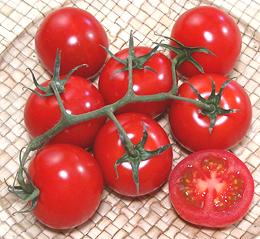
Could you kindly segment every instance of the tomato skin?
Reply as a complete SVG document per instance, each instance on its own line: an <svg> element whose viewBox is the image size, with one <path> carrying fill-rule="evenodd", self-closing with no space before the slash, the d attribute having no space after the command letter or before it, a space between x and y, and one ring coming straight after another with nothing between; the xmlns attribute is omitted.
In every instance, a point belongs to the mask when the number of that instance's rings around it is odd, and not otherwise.
<svg viewBox="0 0 260 239"><path fill-rule="evenodd" d="M209 6L200 6L187 11L178 18L172 29L171 36L187 46L194 47L204 47L212 51L216 55L208 55L204 53L193 53L192 55L199 63L203 68L205 73L216 73L226 75L232 70L240 54L242 41L241 34L237 25L233 19L225 12L215 7ZM177 70L186 77L190 77L200 73L190 62L184 62ZM171 42L171 46L176 43ZM172 58L174 55L172 52Z"/></svg>
<svg viewBox="0 0 260 239"><path fill-rule="evenodd" d="M226 227L240 220L244 217L248 210L252 201L254 193L254 182L251 173L243 162L232 153L224 150L217 150L202 150L191 154L181 161L173 170L170 175L169 184L170 199L177 213L185 220L196 225L215 228L219 228ZM206 169L201 168L205 159L219 160L225 161L224 168L218 171L217 177L213 176L215 172L211 168L215 167L209 166L211 170L205 170L211 172L211 181L206 181L209 175L201 172ZM182 190L185 189L184 185L185 171L199 176L187 184L186 187L189 187L189 194L184 194ZM190 200L191 195L195 195L195 201L199 194L203 195L204 199L204 203L202 207L195 206ZM216 199L220 198L228 205L224 205L223 209L219 209ZM207 189L204 188L204 193L198 191L205 185L200 180L207 183ZM232 184L236 179L240 180L241 184ZM216 163L215 170L217 170L219 163ZM235 175L234 180L229 179ZM227 196L233 196L232 200ZM196 194L191 194L191 192L196 192ZM237 198L233 197L237 193Z"/></svg>
<svg viewBox="0 0 260 239"><path fill-rule="evenodd" d="M35 44L37 55L44 66L49 72L53 74L54 63L57 49L61 49L61 75L66 74L73 68L81 64L87 64L87 67L82 67L73 74L88 78L96 74L101 68L106 60L107 54L105 50L100 45L108 48L108 39L105 31L102 25L98 22L96 18L89 13L79 8L67 7L58 9L47 15L41 24L35 36Z"/></svg>
<svg viewBox="0 0 260 239"><path fill-rule="evenodd" d="M39 151L29 165L29 174L35 186L41 191L35 208L33 212L37 219L49 227L57 229L66 229L75 227L87 221L95 212L100 204L103 187L103 180L101 172L97 163L91 154L85 151L80 147L67 144L56 144L52 145L47 145Z"/></svg>
<svg viewBox="0 0 260 239"><path fill-rule="evenodd" d="M78 76L71 76L65 85L65 89L61 96L65 109L69 112L76 115L89 112L95 110L104 106L104 102L101 95L94 85L88 80ZM24 121L27 129L31 136L34 137L38 136L54 126L59 120L61 116L60 110L55 96L41 97L33 93L32 93L26 103L24 113ZM92 144L99 129L103 124L105 120L104 116L99 118L93 119L67 128L52 138L49 143L67 143L77 145L83 147L83 148L88 147ZM50 83L48 80L41 85L46 86Z"/></svg>
<svg viewBox="0 0 260 239"><path fill-rule="evenodd" d="M125 150L122 144L116 127L112 121L108 121L100 130L96 138L94 145L94 155L100 165L106 184L114 191L122 195L134 197L144 195L152 192L164 184L168 178L172 163L172 151L170 148L158 155L140 163L139 172L140 191L137 193L135 184L132 175L132 170L129 162L118 165L118 178L116 178L116 174L114 169L114 165L117 160L125 154ZM138 144L141 140L143 136L143 127L145 124L148 134L148 139L144 148L149 151L154 150L169 143L168 136L158 123L150 118L149 116L143 114L133 113L125 113L117 115L117 118L127 133L133 144Z"/></svg>
<svg viewBox="0 0 260 239"><path fill-rule="evenodd" d="M217 115L217 120L215 125L211 134L209 132L210 121L208 117L201 114L199 108L193 104L182 101L173 101L169 113L169 117L172 133L176 140L187 149L191 151L195 151L203 149L209 149L213 148L218 149L227 149L236 145L245 135L249 129L252 117L252 112L250 100L243 88L236 81L231 81L226 87L223 92L220 103L220 106L226 109L235 109L239 111L225 115ZM212 86L211 85L211 79L213 79L216 85L216 92L218 92L221 86L227 79L227 77L215 74L200 74L189 79L189 82L205 97L210 95ZM197 99L197 97L191 88L187 83L183 83L179 88L179 95L185 97L193 99Z"/></svg>
<svg viewBox="0 0 260 239"><path fill-rule="evenodd" d="M170 61L164 54L157 52L143 65L152 67L157 72L152 72L151 70L143 69L133 69L133 86L134 92L138 95L147 95L165 92L169 91L172 87L172 77ZM99 89L107 105L113 103L120 99L126 94L128 87L128 71L120 72L115 72L122 69L125 66L112 58L110 58L102 70L99 79ZM123 107L116 112L120 113L131 112L145 113L155 117L164 112L170 101L161 101L159 102L131 103ZM135 47L135 55L138 57L146 54L152 49L147 47ZM121 59L126 59L128 56L128 49L123 49L115 55Z"/></svg>

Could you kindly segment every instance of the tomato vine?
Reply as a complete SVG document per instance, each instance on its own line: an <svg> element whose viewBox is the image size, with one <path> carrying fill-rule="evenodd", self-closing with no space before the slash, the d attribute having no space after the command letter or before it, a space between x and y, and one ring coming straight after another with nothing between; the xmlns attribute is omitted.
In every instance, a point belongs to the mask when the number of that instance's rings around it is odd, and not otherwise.
<svg viewBox="0 0 260 239"><path fill-rule="evenodd" d="M194 52L203 52L209 55L211 52L204 48L195 47L189 48L176 41L177 45L173 47L166 44L158 43L158 45L174 51L178 56L172 60L173 85L172 88L169 92L150 95L136 95L133 89L133 66L134 50L133 35L131 31L129 42L129 52L127 60L127 65L124 70L127 70L129 75L128 88L127 92L124 97L114 103L105 106L99 109L86 113L78 115L69 114L66 110L64 106L60 95L64 86L60 82L60 55L58 50L56 57L53 78L48 88L45 89L46 96L52 94L54 94L57 100L61 113L61 117L59 121L55 126L36 138L32 139L26 148L24 153L21 152L19 157L20 165L13 184L9 186L9 191L15 193L21 200L36 202L36 200L39 195L39 191L33 183L29 176L25 165L29 160L30 153L40 148L62 130L69 126L77 124L81 122L101 116L106 116L112 120L116 124L122 141L124 145L127 157L136 156L137 149L130 140L124 130L117 121L114 112L121 107L129 103L137 102L158 101L169 99L174 100L181 100L194 104L203 110L209 112L215 109L213 105L207 101L195 100L183 97L177 95L177 79L176 68L181 65L184 61L191 61L200 71L204 71L192 57L191 54ZM135 182L137 190L139 185L138 176L138 170L139 162L148 158L167 149L170 146L166 145L152 152L145 152L146 156L131 164L133 173L133 178ZM138 150L144 151L143 146L144 146L142 140L138 145ZM122 160L118 160L115 166L115 171L118 164L124 161L124 155ZM67 75L66 79L78 68L76 67ZM30 210L36 205L32 202ZM34 76L33 75L33 80L37 83ZM17 182L19 186L15 186Z"/></svg>

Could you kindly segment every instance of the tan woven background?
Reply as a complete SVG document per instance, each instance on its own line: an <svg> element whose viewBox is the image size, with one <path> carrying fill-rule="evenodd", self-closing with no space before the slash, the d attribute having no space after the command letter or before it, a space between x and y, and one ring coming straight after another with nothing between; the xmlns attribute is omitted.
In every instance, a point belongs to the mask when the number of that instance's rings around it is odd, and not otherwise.
<svg viewBox="0 0 260 239"><path fill-rule="evenodd" d="M142 0L131 1L123 0L103 0L71 1L55 0L51 1L37 0L0 0L0 6L0 137L0 225L0 238L10 239L17 238L38 238L42 239L59 238L96 238L100 239L119 238L147 239L151 238L170 239L197 238L202 239L213 238L224 239L241 238L245 239L254 238L260 235L260 132L260 56L259 52L260 32L260 0L212 0L206 1L190 0L167 0L163 1L155 0L146 1ZM92 13L104 25L110 40L110 49L113 53L126 46L130 30L133 29L137 44L150 45L159 38L153 33L169 35L174 22L178 15L190 8L202 4L212 4L221 7L231 14L238 22L243 38L242 54L231 76L238 76L238 82L243 85L250 97L253 107L253 119L251 128L244 140L232 151L240 157L246 163L253 175L255 183L255 193L253 203L247 216L240 222L224 230L201 229L188 224L179 218L172 208L168 198L168 184L153 196L132 200L127 200L119 198L110 191L104 190L102 203L94 217L87 223L71 231L57 232L46 228L36 221L30 213L25 215L21 214L11 215L23 206L15 197L7 192L4 179L11 183L18 166L17 162L19 150L30 140L24 128L23 117L23 107L30 92L22 90L23 86L32 87L32 82L29 74L24 70L28 67L33 69L37 77L41 76L41 81L48 79L48 75L39 64L34 49L34 35L40 22L44 15L53 9L62 6L75 5ZM174 146L174 165L184 157L178 146ZM160 123L169 131L166 119L162 119Z"/></svg>

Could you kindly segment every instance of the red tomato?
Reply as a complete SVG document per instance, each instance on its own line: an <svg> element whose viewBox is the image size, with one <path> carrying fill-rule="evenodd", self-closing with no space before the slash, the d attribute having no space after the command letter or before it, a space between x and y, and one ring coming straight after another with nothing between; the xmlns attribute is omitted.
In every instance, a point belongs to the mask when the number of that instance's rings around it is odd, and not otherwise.
<svg viewBox="0 0 260 239"><path fill-rule="evenodd" d="M132 168L129 162L124 162L118 166L118 177L117 179L114 167L117 160L125 154L125 150L119 137L118 131L115 125L112 121L108 121L100 130L96 138L94 145L94 154L102 170L105 181L109 187L118 193L127 196L138 196L150 193L157 189L164 184L168 177L171 169L172 161L172 152L171 147L162 153L147 160L140 162L139 169L139 177L140 189L138 194L132 175ZM117 118L125 130L132 143L136 146L142 140L145 126L148 134L148 138L145 145L145 150L150 151L154 150L163 146L169 144L169 140L165 132L158 123L146 115L134 113L125 113L117 116Z"/></svg>
<svg viewBox="0 0 260 239"><path fill-rule="evenodd" d="M200 6L187 11L178 18L172 29L171 36L187 46L194 47L204 47L212 51L216 55L207 55L204 53L194 53L192 55L204 69L205 73L216 73L225 75L231 71L240 53L242 40L240 32L238 27L232 18L226 13L216 7L208 6ZM199 71L189 62L185 62L178 68L179 72L188 77L199 74ZM173 46L176 43L170 42Z"/></svg>
<svg viewBox="0 0 260 239"><path fill-rule="evenodd" d="M254 192L254 182L250 172L244 163L238 159L235 155L227 151L221 150L203 150L191 154L180 162L171 173L169 183L170 199L176 211L184 220L197 225L216 228L225 227L236 222L244 217L249 208Z"/></svg>
<svg viewBox="0 0 260 239"><path fill-rule="evenodd" d="M209 132L210 122L209 117L202 114L201 109L194 105L194 104L176 100L172 102L169 114L172 133L176 140L186 148L191 151L196 151L202 149L209 149L213 148L218 149L227 149L237 144L246 134L250 126L252 114L250 99L242 87L236 81L231 81L224 89L219 105L225 109L235 109L238 111L236 112L224 115L218 115L212 133ZM227 79L227 77L215 74L205 74L203 75L198 75L190 78L189 83L195 87L203 97L209 97L212 87L212 80L214 80L216 87L216 92L219 92L220 87ZM198 98L188 83L184 83L179 88L179 95L185 97L193 99L198 99Z"/></svg>
<svg viewBox="0 0 260 239"><path fill-rule="evenodd" d="M103 65L106 59L107 55L106 51L100 46L108 47L108 41L106 33L101 24L90 13L78 8L67 7L56 10L46 16L46 17L41 24L35 36L35 44L37 55L44 66L49 72L53 73L53 71L56 53L57 48L61 50L61 74L66 74L73 68L81 64L87 64L87 67L83 67L77 70L73 75L80 75L84 77L90 77L96 74Z"/></svg>
<svg viewBox="0 0 260 239"><path fill-rule="evenodd" d="M89 112L101 108L104 104L102 96L93 84L89 81L78 76L71 76L65 85L65 89L61 96L65 109L70 113L75 115ZM34 137L38 136L54 126L59 120L61 116L60 110L55 96L41 97L33 93L32 93L26 103L24 114L24 119L26 127L29 133ZM92 144L99 129L103 124L105 119L102 117L83 122L65 129L53 138L51 139L50 143L65 143L74 144L85 148ZM47 86L50 81L46 81L42 86Z"/></svg>
<svg viewBox="0 0 260 239"><path fill-rule="evenodd" d="M169 59L161 53L156 53L143 65L153 68L155 72L148 69L133 69L133 86L134 92L138 95L147 95L165 92L169 91L172 87L172 83L171 64ZM106 103L109 104L113 103L120 99L126 94L128 87L128 71L120 72L116 72L122 69L125 66L112 58L110 58L102 70L99 79L99 89ZM132 112L145 113L155 117L162 113L168 105L168 101L162 101L158 102L132 103L123 107L118 111L119 113L128 112ZM151 48L143 47L135 47L135 53L136 57L143 56L152 50ZM115 55L121 59L126 59L128 56L128 49L123 49Z"/></svg>
<svg viewBox="0 0 260 239"><path fill-rule="evenodd" d="M40 193L36 206L33 212L37 219L49 227L57 229L64 229L76 227L89 219L96 211L101 200L101 196L103 188L103 179L98 165L92 155L79 147L67 144L57 144L55 145L48 145L38 152L29 165L29 174L35 186L39 189Z"/></svg>

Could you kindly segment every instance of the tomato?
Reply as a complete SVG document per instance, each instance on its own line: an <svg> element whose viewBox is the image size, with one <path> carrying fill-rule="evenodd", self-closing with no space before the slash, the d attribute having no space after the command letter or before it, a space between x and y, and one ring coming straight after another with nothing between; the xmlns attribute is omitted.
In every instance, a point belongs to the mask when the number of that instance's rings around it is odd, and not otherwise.
<svg viewBox="0 0 260 239"><path fill-rule="evenodd" d="M49 72L53 73L56 52L57 48L61 50L61 74L66 74L73 68L81 64L87 64L87 67L82 67L73 74L88 78L96 74L101 68L106 60L107 54L105 50L100 46L108 47L108 39L105 31L102 25L98 22L96 18L89 13L79 8L67 7L56 10L49 14L48 14L39 27L35 37L35 44L37 55L44 66Z"/></svg>
<svg viewBox="0 0 260 239"><path fill-rule="evenodd" d="M185 220L191 223L202 226L218 228L225 227L234 223L243 218L248 210L254 194L254 182L250 172L244 163L232 153L224 150L203 150L191 154L180 162L171 173L169 183L170 199L177 213Z"/></svg>
<svg viewBox="0 0 260 239"><path fill-rule="evenodd" d="M133 90L138 95L147 95L165 92L169 91L172 87L172 77L170 60L164 55L158 52L153 55L144 65L152 68L154 71L147 69L133 69ZM113 103L120 99L126 94L128 87L128 71L119 72L124 66L123 64L112 58L110 58L102 70L99 79L99 84L98 82L99 89L106 103L109 104ZM145 113L155 117L164 112L168 105L168 101L159 101L161 102L130 103L118 110L118 113L131 112ZM138 57L143 56L152 50L151 48L143 47L135 47L135 56ZM121 59L126 59L128 56L128 49L123 49L115 55Z"/></svg>
<svg viewBox="0 0 260 239"><path fill-rule="evenodd" d="M51 145L48 145L41 149L32 160L29 166L29 174L34 184L40 191L36 206L33 212L37 219L49 227L57 229L64 229L76 227L89 219L95 212L100 204L103 187L103 180L101 172L97 163L91 154L85 151L80 147L67 144L55 144Z"/></svg>
<svg viewBox="0 0 260 239"><path fill-rule="evenodd" d="M241 42L242 44L241 34L237 25L233 19L225 12L215 7L209 6L200 6L187 11L178 18L172 29L171 36L179 41L183 44L190 47L204 47L212 51L216 55L208 55L204 53L193 53L192 55L204 69L205 73L216 73L224 75L228 74L233 68L237 59L238 59L241 49ZM178 68L179 72L188 77L199 74L199 71L189 62L185 62ZM176 43L171 42L172 46ZM173 52L171 56L174 56Z"/></svg>
<svg viewBox="0 0 260 239"><path fill-rule="evenodd" d="M104 106L104 102L102 96L96 88L90 81L78 76L71 76L65 85L65 89L61 96L65 108L67 112L75 115L89 112L95 110ZM32 93L26 103L24 113L24 121L27 129L31 136L34 137L38 136L54 126L59 120L61 116L60 110L55 96L42 97ZM102 117L100 118L92 119L70 127L65 129L50 140L50 143L65 143L74 144L83 147L89 147L93 142L98 130L103 124L105 119ZM50 81L46 81L42 86L47 86Z"/></svg>
<svg viewBox="0 0 260 239"><path fill-rule="evenodd" d="M196 151L202 149L208 149L212 148L219 149L227 149L232 147L238 143L246 134L250 126L252 114L250 99L242 87L236 81L231 81L225 88L221 97L220 100L219 106L225 109L233 109L237 112L217 116L215 125L212 132L209 132L210 120L208 116L202 114L200 108L191 103L176 100L172 102L169 114L171 128L173 135L178 142L190 151ZM212 79L215 83L216 87L216 92L219 92L221 86L227 79L227 77L216 74L206 74L202 75L198 75L190 78L189 83L194 86L203 97L208 98L211 93L212 87ZM179 88L179 95L185 97L193 99L198 99L198 96L194 92L188 83L184 83Z"/></svg>
<svg viewBox="0 0 260 239"><path fill-rule="evenodd" d="M100 130L96 138L94 145L94 155L100 165L106 184L113 190L121 195L130 196L138 196L150 193L162 186L168 178L171 169L172 161L172 150L169 148L160 154L145 161L141 161L139 167L139 179L140 189L138 193L135 183L133 179L131 163L127 162L124 162L118 166L118 178L114 168L115 162L126 153L119 136L118 131L115 125L112 121L108 121ZM144 133L144 127L146 128L148 135L147 141L144 146L144 150L151 151L157 149L165 145L169 144L169 140L164 130L156 121L144 114L132 113L125 113L117 116L118 121L119 121L133 144L136 145L142 140Z"/></svg>

